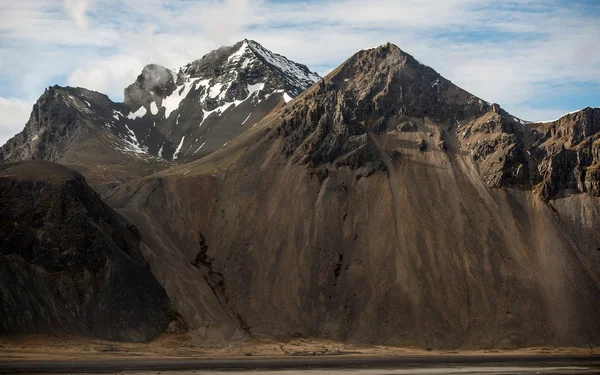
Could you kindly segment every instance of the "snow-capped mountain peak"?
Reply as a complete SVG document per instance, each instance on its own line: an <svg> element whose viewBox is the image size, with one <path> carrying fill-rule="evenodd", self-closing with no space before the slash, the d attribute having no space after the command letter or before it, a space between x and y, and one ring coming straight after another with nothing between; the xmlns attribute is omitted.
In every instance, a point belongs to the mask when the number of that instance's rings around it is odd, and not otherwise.
<svg viewBox="0 0 600 375"><path fill-rule="evenodd" d="M273 53L253 40L243 40L231 46L225 46L209 53L200 59L173 70L156 65L147 65L136 81L125 90L125 103L130 107L129 120L147 124L139 129L149 126L157 127L160 132L167 136L168 144L152 145L152 140L145 140L143 134L138 137L142 139L141 144L147 145L150 153L161 151L161 157L179 160L199 157L225 144L242 130L241 123L233 126L219 125L218 131L215 124L226 120L238 122L238 118L232 113L242 111L241 117L244 127L253 125L273 109L288 102L321 78L305 66L294 62L281 55ZM215 144L206 139L207 133L225 132L229 134L220 136Z"/></svg>

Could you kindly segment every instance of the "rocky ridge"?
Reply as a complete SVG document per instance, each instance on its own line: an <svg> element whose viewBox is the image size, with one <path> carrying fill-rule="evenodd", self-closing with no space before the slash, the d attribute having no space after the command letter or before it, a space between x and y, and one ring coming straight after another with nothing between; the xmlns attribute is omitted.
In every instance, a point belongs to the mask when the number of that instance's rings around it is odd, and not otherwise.
<svg viewBox="0 0 600 375"><path fill-rule="evenodd" d="M490 104L459 88L394 45L388 44L373 49L359 52L303 95L279 115L279 125L273 125L285 139L284 153L295 162L309 165L325 173L328 164L337 167L346 165L359 170L359 175L385 169L384 159L402 157L398 149L390 148L385 151L386 155L376 152L377 137L394 132L397 140L410 141L419 151L467 152L473 157L483 180L492 188L508 187L535 191L547 201L567 191L580 193L587 192L599 197L598 185L599 115L600 109L587 108L567 115L556 121L534 124L520 119L506 112L497 104Z"/></svg>

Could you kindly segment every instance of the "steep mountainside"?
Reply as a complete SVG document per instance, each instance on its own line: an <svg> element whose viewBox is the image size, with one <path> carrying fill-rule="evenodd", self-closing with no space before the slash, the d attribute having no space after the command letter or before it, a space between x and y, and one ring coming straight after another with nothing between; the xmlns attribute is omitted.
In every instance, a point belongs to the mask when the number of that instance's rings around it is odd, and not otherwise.
<svg viewBox="0 0 600 375"><path fill-rule="evenodd" d="M107 200L139 228L148 247L145 257L186 323L192 328L201 326L197 316L184 311L191 297L179 285L206 281L216 299L203 299L203 307L216 312L220 307L245 334L281 337L325 337L363 342L461 348L567 345L587 346L600 344L600 240L599 228L600 199L586 192L558 199L556 195L539 194L538 186L548 181L560 192L567 189L572 170L552 167L563 160L560 152L596 143L595 110L587 110L550 124L527 124L500 109L462 90L392 44L357 53L319 83L221 149L204 158L121 185ZM573 171L593 165L592 156L573 165ZM543 157L529 158L537 150L547 150ZM187 270L184 277L171 270Z"/></svg>
<svg viewBox="0 0 600 375"><path fill-rule="evenodd" d="M0 164L0 274L0 334L41 333L88 335L112 340L145 341L153 338L164 331L170 322L180 319L171 309L169 300L163 288L154 277L140 251L140 235L137 229L104 203L96 193L89 188L80 174L57 164L43 161Z"/></svg>
<svg viewBox="0 0 600 375"><path fill-rule="evenodd" d="M280 107L320 78L305 67L267 50L256 42L245 40L230 47L223 47L175 71L156 65L147 65L136 81L125 89L125 103L114 103L105 95L84 89L54 86L47 89L34 106L31 116L23 131L0 148L0 161L11 162L34 159L56 161L70 166L82 172L93 186L104 192L112 186L135 177L148 175L177 162L199 158L222 147L242 132L254 125L272 111Z"/></svg>

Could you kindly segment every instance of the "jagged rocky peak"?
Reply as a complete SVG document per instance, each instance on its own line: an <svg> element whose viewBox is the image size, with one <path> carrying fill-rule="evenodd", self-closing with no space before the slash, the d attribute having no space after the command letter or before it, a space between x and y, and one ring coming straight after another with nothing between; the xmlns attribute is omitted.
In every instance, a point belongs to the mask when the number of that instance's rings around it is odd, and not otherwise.
<svg viewBox="0 0 600 375"><path fill-rule="evenodd" d="M149 105L152 101L163 107L162 100L172 96L181 97L197 91L196 95L205 105L207 110L212 110L227 102L246 100L253 94L259 91L263 99L273 93L281 93L287 102L315 83L321 77L311 71L304 65L295 63L283 56L273 53L254 41L246 39L231 46L224 46L207 54L203 57L180 68L173 70L154 64L147 65L135 82L125 90L125 101L134 110L143 105ZM168 107L166 117L173 112Z"/></svg>
<svg viewBox="0 0 600 375"><path fill-rule="evenodd" d="M194 78L209 78L216 77L220 81L227 82L247 80L251 84L259 84L266 79L270 82L264 89L282 89L291 96L295 97L314 83L320 78L317 74L312 72L304 65L293 62L281 55L271 52L255 41L245 39L229 47L223 47L208 54L201 59L193 62L181 69L179 77L182 73Z"/></svg>
<svg viewBox="0 0 600 375"><path fill-rule="evenodd" d="M0 148L0 160L8 162L35 159L57 160L69 146L72 138L83 131L79 126L82 121L93 114L93 107L100 107L111 101L105 95L81 88L62 87L56 85L47 88L34 105L29 119L22 132L9 140L5 145Z"/></svg>
<svg viewBox="0 0 600 375"><path fill-rule="evenodd" d="M406 131L424 130L425 122L433 123L444 131L449 131L457 122L479 116L492 110L491 105L459 88L430 68L422 64L393 44L389 43L378 47L358 52L306 93L289 108L285 109L281 129L286 137L284 152L295 160L313 165L334 162L339 165L361 166L367 163L381 163L369 140L368 133L382 134L391 130ZM438 138L437 143L444 142Z"/></svg>
<svg viewBox="0 0 600 375"><path fill-rule="evenodd" d="M133 121L133 130L152 155L156 154L166 159L180 161L196 159L222 147L248 127L255 124L272 111L282 106L321 78L305 66L291 61L280 55L271 52L254 41L244 40L232 46L222 47L178 69L172 70L156 65L148 65L134 83L125 90L125 103L129 108L128 118ZM156 130L165 137L146 136L144 129L151 128Z"/></svg>

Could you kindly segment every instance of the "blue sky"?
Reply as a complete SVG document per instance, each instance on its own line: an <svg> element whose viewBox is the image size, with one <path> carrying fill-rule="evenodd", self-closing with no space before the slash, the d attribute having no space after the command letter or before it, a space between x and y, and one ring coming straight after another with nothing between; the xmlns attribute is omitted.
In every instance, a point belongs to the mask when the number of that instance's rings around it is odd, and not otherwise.
<svg viewBox="0 0 600 375"><path fill-rule="evenodd" d="M157 63L172 68L183 65L222 45L228 45L244 38L254 39L268 48L306 65L323 75L360 49L371 48L389 41L411 54L469 92L491 102L497 102L514 115L532 121L558 118L561 114L589 106L600 106L600 1L584 0L369 0L338 0L316 1L270 0L20 0L0 2L0 143L21 130L28 118L33 104L46 87L54 84L80 86L107 93L113 100L122 100L123 89L134 80L146 63Z"/></svg>

